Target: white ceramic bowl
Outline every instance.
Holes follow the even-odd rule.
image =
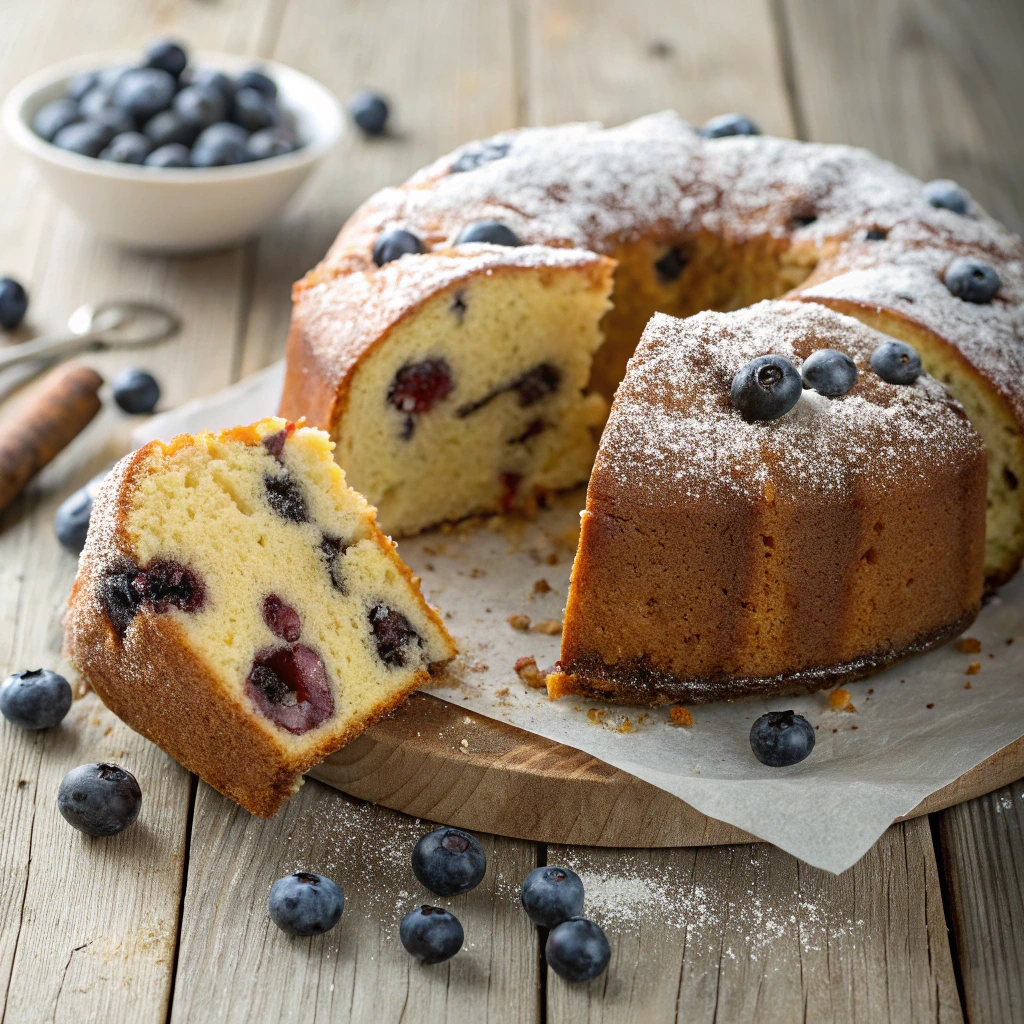
[[[47,68],[27,78],[10,92],[3,104],[1,119],[14,142],[33,159],[40,173],[60,199],[104,235],[130,247],[166,251],[196,251],[224,246],[255,235],[284,205],[339,138],[344,122],[339,102],[331,92],[310,77],[287,66],[264,60],[258,62],[277,83],[281,105],[292,113],[301,147],[292,153],[241,165],[210,168],[162,169],[112,163],[61,150],[41,138],[31,128],[33,117],[44,104],[63,95],[66,82],[79,71],[136,63],[139,54],[120,52],[90,55]],[[190,57],[195,63],[235,74],[257,63],[251,58],[199,51]]]

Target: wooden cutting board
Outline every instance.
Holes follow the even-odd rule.
[[[582,752],[466,710],[426,694],[416,693],[401,714],[381,721],[310,773],[313,777],[348,794],[425,819],[473,830],[550,843],[616,847],[708,846],[758,841],[742,830],[703,815],[678,798]],[[949,785],[929,796],[905,817],[910,818],[936,811],[995,790],[1024,776],[1024,742],[1023,738],[1005,747]]]

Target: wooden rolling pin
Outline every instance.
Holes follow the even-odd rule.
[[[52,372],[44,381],[40,391],[18,413],[11,421],[0,425],[0,510],[6,508],[21,492],[32,478],[75,438],[93,418],[102,406],[97,393],[104,380],[93,369],[79,365],[67,365]]]

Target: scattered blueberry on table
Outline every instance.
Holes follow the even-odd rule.
[[[400,939],[406,950],[426,964],[436,964],[446,961],[458,953],[464,943],[464,931],[458,919],[446,909],[424,905],[412,911],[403,918],[399,929]]]
[[[368,90],[360,90],[347,100],[347,109],[354,123],[368,137],[380,136],[385,132],[390,113],[389,105],[386,99],[378,93]]]
[[[345,901],[341,888],[331,879],[316,873],[300,871],[279,879],[272,885],[268,900],[268,911],[271,918],[280,929],[288,934],[308,936],[326,933],[336,926],[342,915]]]
[[[233,79],[218,69],[188,66],[188,54],[178,42],[164,39],[151,42],[138,66],[108,68],[76,74],[66,84],[65,95],[42,106],[34,116],[32,126],[37,135],[55,146],[77,154],[120,163],[156,168],[209,167],[248,163],[283,155],[299,148],[292,114],[280,104],[277,83],[263,70],[251,67]]]
[[[412,852],[412,868],[418,880],[430,891],[441,896],[450,896],[468,892],[478,886],[486,873],[486,856],[480,843],[470,834],[460,829],[449,827],[441,827],[424,836],[417,842]]]
[[[871,367],[882,380],[895,385],[908,385],[914,383],[922,371],[921,359],[915,349],[906,343],[893,339],[889,339],[878,346],[871,355],[870,362]]]
[[[539,926],[550,928],[579,915],[582,911],[584,902],[584,888],[581,878],[569,868],[551,865],[535,869],[528,874],[521,887],[521,898],[523,906],[531,920]]]
[[[12,330],[18,327],[26,314],[28,306],[28,296],[24,287],[15,279],[3,276],[0,280],[0,326],[7,330]]]
[[[756,358],[740,369],[732,380],[730,391],[731,402],[747,421],[769,421],[779,418],[795,406],[803,390],[803,382],[800,374],[790,361],[779,355],[765,355]]]
[[[57,726],[64,718],[70,709],[73,697],[71,687],[66,678],[48,669],[37,669],[18,672],[8,676],[0,688],[0,713],[13,724],[27,730],[40,730]]]
[[[135,415],[148,414],[154,410],[160,398],[160,386],[152,374],[145,370],[137,368],[127,368],[118,372],[111,381],[112,392],[115,402],[124,412]]]
[[[560,976],[568,981],[579,982],[590,980],[603,973],[609,963],[611,951],[606,935],[599,925],[583,917],[577,916],[555,926],[549,933],[545,947],[545,957],[548,965]]]
[[[750,736],[751,749],[759,761],[769,767],[784,767],[793,765],[805,759],[812,752],[815,742],[814,730],[807,719],[790,710],[779,712],[769,712],[757,719],[751,729]]]
[[[142,796],[138,782],[132,774],[116,765],[104,763],[82,765],[68,772],[60,784],[57,801],[60,813],[73,827],[91,836],[110,836],[121,832],[135,821],[141,808]]]

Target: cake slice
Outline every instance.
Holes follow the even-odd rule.
[[[923,373],[900,384],[888,382],[873,368],[872,354],[891,339],[854,319],[810,303],[767,301],[733,313],[706,312],[682,321],[660,314],[650,320],[615,400],[591,477],[565,616],[560,662],[547,681],[552,698],[570,693],[638,705],[712,700],[813,690],[862,677],[947,641],[965,630],[980,609],[984,567],[987,457],[982,440],[959,405],[938,382]],[[775,418],[747,419],[731,398],[734,378],[755,360],[771,355],[783,357],[793,386],[787,397],[796,404]],[[857,367],[833,397],[800,386],[799,373],[813,352],[837,349]]]
[[[335,456],[351,484],[377,506],[382,527],[397,535],[414,533],[434,524],[483,513],[530,509],[544,493],[582,483],[588,477],[608,407],[602,396],[587,390],[594,354],[602,342],[599,322],[609,305],[614,260],[580,250],[469,244],[425,254],[407,254],[378,268],[324,267],[296,285],[281,415],[302,417],[330,432],[336,443]]]
[[[425,603],[415,579],[375,523],[374,509],[350,487],[332,457],[330,440],[323,432],[273,418],[215,434],[181,435],[168,444],[152,442],[121,460],[103,483],[95,505],[66,620],[65,641],[69,658],[108,707],[190,770],[253,813],[270,817],[301,783],[302,774],[403,701],[457,653],[439,615]]]

